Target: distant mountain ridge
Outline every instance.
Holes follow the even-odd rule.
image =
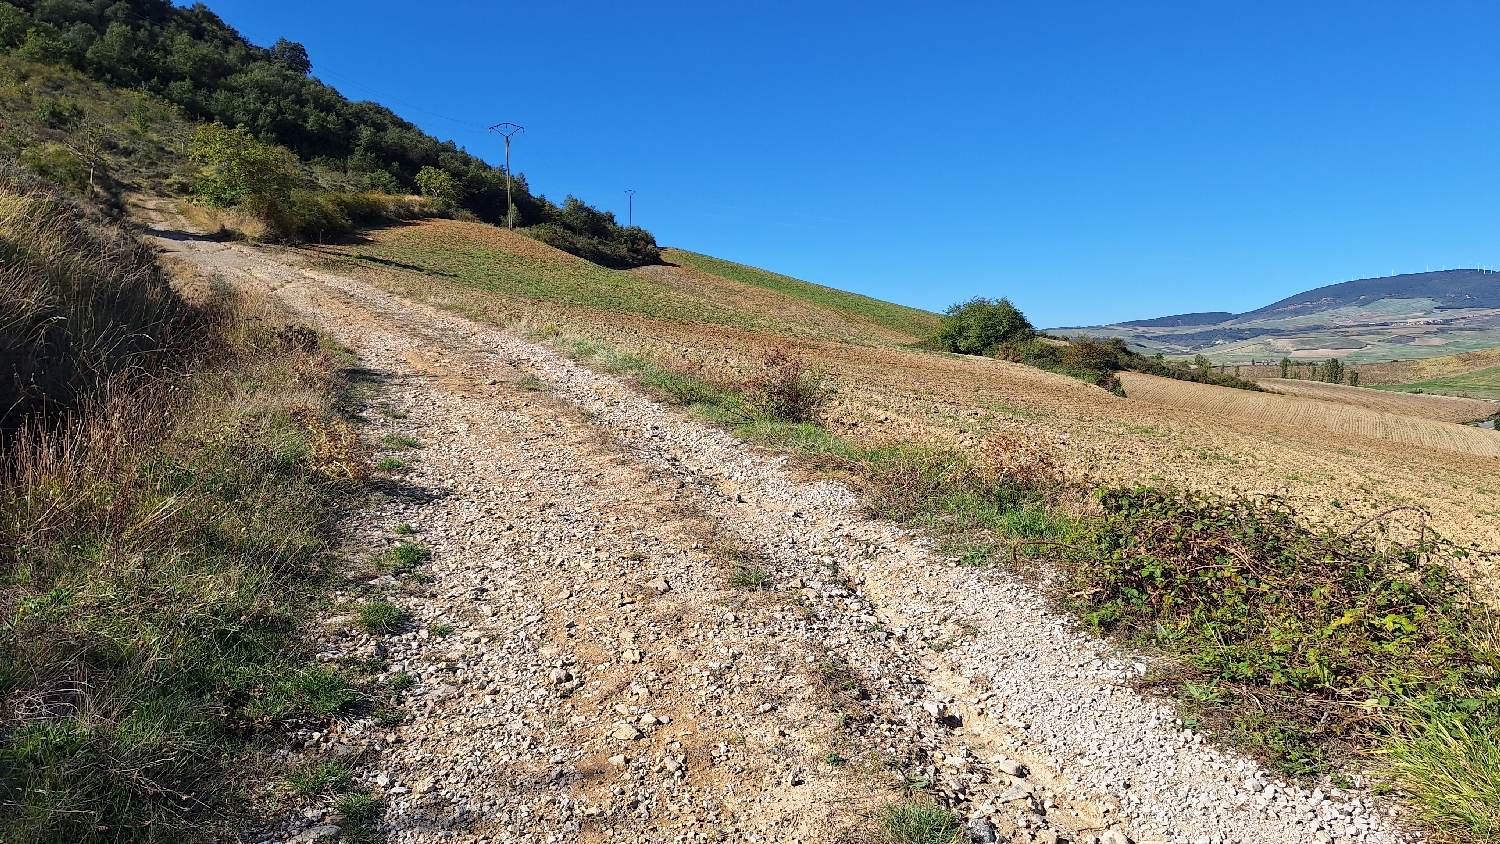
[[[1214,312],[1189,313],[1096,326],[1053,329],[1057,333],[1122,336],[1139,349],[1178,356],[1202,354],[1221,364],[1282,357],[1303,358],[1341,357],[1356,363],[1423,358],[1500,346],[1500,272],[1475,269],[1453,269],[1356,280],[1318,287],[1244,313]]]

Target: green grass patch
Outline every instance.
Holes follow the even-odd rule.
[[[684,250],[670,249],[662,253],[668,261],[719,277],[775,291],[828,309],[842,312],[869,322],[907,335],[915,339],[925,338],[937,329],[941,318],[937,314],[799,280],[794,278]]]
[[[346,790],[353,785],[353,772],[339,761],[323,761],[312,764],[294,772],[287,779],[292,788],[299,796],[308,797],[325,794],[335,794]]]
[[[386,434],[381,441],[381,448],[387,450],[395,451],[402,450],[422,448],[423,444],[412,438],[396,434]]]
[[[951,810],[927,798],[915,798],[888,805],[880,810],[875,818],[880,828],[889,839],[896,844],[958,844],[965,839],[959,817]]]
[[[394,574],[407,574],[413,572],[417,566],[431,559],[432,551],[425,546],[414,542],[404,541],[398,543],[382,555],[379,560],[379,564]]]
[[[374,266],[412,271],[468,287],[493,291],[536,301],[645,316],[689,324],[706,323],[753,329],[757,316],[728,309],[709,300],[691,297],[659,284],[558,251],[540,255],[534,246],[514,244],[506,233],[477,227],[452,225],[391,232],[379,241],[349,246],[345,254]]]
[[[770,579],[769,574],[762,569],[745,566],[738,566],[729,578],[729,585],[735,588],[749,590],[758,590],[766,587]]]
[[[393,528],[392,533],[399,535],[411,535],[417,532],[415,527],[407,523],[403,523]]]
[[[429,635],[435,639],[441,639],[452,635],[455,631],[454,625],[449,624],[437,624],[429,628]]]
[[[1494,727],[1443,709],[1419,708],[1401,714],[1401,725],[1383,748],[1387,771],[1414,801],[1420,816],[1429,824],[1460,839],[1477,842],[1500,840],[1500,737]]]
[[[405,461],[394,457],[382,457],[376,462],[374,467],[377,472],[386,473],[394,472],[403,468],[407,465]]]
[[[384,634],[395,631],[408,619],[406,611],[394,604],[380,599],[362,605],[357,612],[356,623],[361,629],[371,633]]]

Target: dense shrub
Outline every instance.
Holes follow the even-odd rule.
[[[827,395],[820,375],[807,367],[802,359],[781,348],[768,353],[762,361],[763,371],[740,387],[744,396],[758,418],[771,421],[794,423],[805,423],[815,421]]]
[[[974,355],[992,354],[1000,344],[1022,342],[1031,339],[1036,332],[1024,315],[1005,297],[998,300],[976,298],[966,302],[956,304],[947,309],[943,322],[935,339],[940,347],[951,352]]]
[[[1325,759],[1312,745],[1321,742],[1363,742],[1387,729],[1382,714],[1412,702],[1464,713],[1490,726],[1500,722],[1500,653],[1495,653],[1491,622],[1452,568],[1466,553],[1423,532],[1418,543],[1402,547],[1373,530],[1342,534],[1308,527],[1280,500],[1220,500],[1158,488],[1104,488],[1097,493],[1100,516],[1082,521],[1067,556],[1067,582],[1060,587],[1083,618],[1102,629],[1140,636],[1168,649],[1188,666],[1186,680],[1201,692],[1189,699],[1220,728],[1241,733],[1282,769],[1306,774],[1321,769]],[[1330,706],[1343,714],[1329,721]]]
[[[525,229],[525,233],[545,243],[606,267],[625,268],[661,262],[660,251],[652,235],[639,227],[620,227],[613,214],[596,209],[569,195],[561,209],[544,209],[543,222]]]

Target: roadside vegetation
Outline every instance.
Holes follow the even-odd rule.
[[[1336,532],[1307,519],[1280,499],[1199,495],[1161,486],[1078,485],[1063,478],[1048,448],[1016,435],[994,435],[979,458],[951,449],[910,444],[867,445],[835,434],[819,423],[821,385],[804,373],[793,389],[810,400],[794,416],[757,397],[790,388],[785,352],[766,360],[748,380],[723,380],[578,343],[573,352],[602,368],[629,374],[655,395],[732,428],[745,439],[788,450],[857,484],[876,513],[928,531],[962,564],[1003,566],[1046,584],[1054,601],[1100,633],[1160,658],[1159,668],[1138,681],[1142,689],[1175,698],[1185,723],[1296,779],[1344,785],[1353,774],[1370,775],[1407,795],[1431,826],[1458,841],[1487,841],[1500,831],[1500,764],[1493,737],[1500,724],[1500,629],[1479,595],[1456,573],[1472,554],[1432,533],[1415,507],[1383,512],[1353,531]],[[943,820],[919,802],[889,807],[879,822],[898,841],[933,822],[946,834]]]
[[[1201,356],[1192,365],[1167,361],[1160,355],[1151,358],[1132,351],[1122,338],[1103,339],[1083,336],[1068,338],[1051,337],[1037,332],[1026,317],[1007,300],[976,299],[950,306],[930,344],[935,348],[958,354],[989,356],[1071,376],[1124,395],[1116,373],[1128,371],[1253,391],[1262,389],[1254,383],[1220,371]]]
[[[0,281],[0,362],[19,377],[5,379],[0,486],[0,837],[5,842],[192,841],[218,836],[251,785],[263,745],[296,724],[317,724],[362,705],[367,697],[335,669],[315,666],[301,627],[332,577],[332,520],[363,480],[366,457],[344,416],[346,360],[308,330],[278,323],[264,305],[207,284],[172,281],[143,244],[39,184],[8,176],[0,184],[0,238],[8,254]]]

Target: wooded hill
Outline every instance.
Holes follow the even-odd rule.
[[[182,9],[165,0],[20,0],[0,5],[0,49],[27,61],[72,67],[91,78],[115,87],[147,91],[179,107],[189,119],[246,127],[260,142],[287,147],[305,163],[349,176],[354,188],[394,193],[416,193],[422,168],[438,168],[453,177],[455,205],[485,222],[504,223],[507,216],[506,173],[448,141],[439,141],[377,103],[351,101],[311,75],[313,64],[304,46],[283,39],[268,48],[255,46],[201,3]],[[514,174],[514,224],[532,228],[533,237],[608,266],[632,266],[660,260],[653,236],[639,227],[621,227],[611,215],[570,197],[560,206],[531,193],[523,173]]]

